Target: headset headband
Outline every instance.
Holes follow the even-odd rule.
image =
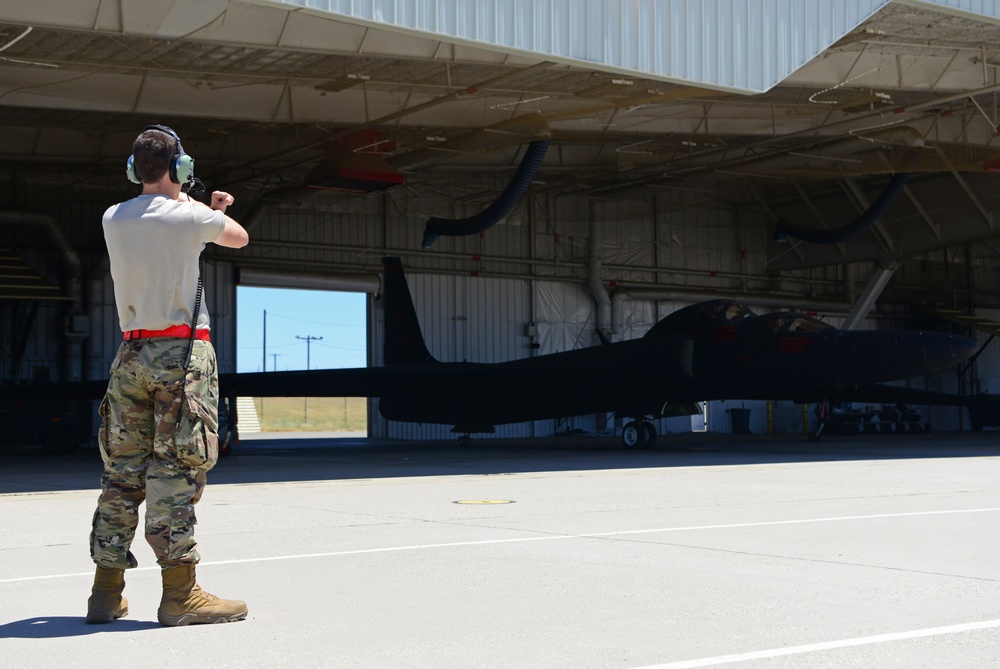
[[[156,124],[145,126],[142,132],[150,130],[156,130],[172,137],[176,143],[176,152],[168,165],[168,175],[173,183],[190,184],[194,178],[194,159],[185,153],[178,134],[167,126]],[[134,183],[141,184],[142,180],[135,167],[134,156],[130,156],[126,165],[126,173],[129,180]]]
[[[176,132],[167,126],[157,124],[153,124],[145,127],[142,132],[149,130],[156,130],[169,135],[176,141],[179,154],[184,154],[180,139]]]

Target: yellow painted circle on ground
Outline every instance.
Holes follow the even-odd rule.
[[[512,500],[490,499],[480,499],[478,500],[456,500],[454,504],[473,505],[490,505],[509,504],[515,502]]]

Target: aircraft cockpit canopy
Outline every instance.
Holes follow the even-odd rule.
[[[763,315],[757,318],[758,327],[762,332],[781,333],[811,333],[824,330],[835,329],[831,325],[816,318],[800,312],[778,312]]]
[[[658,336],[670,334],[687,333],[709,326],[732,324],[755,315],[743,302],[736,300],[724,300],[720,299],[691,305],[678,310],[663,319],[647,332],[646,336]]]

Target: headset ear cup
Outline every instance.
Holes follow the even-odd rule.
[[[171,178],[176,183],[186,183],[192,179],[194,175],[194,158],[185,153],[180,153],[176,158],[171,167]]]
[[[129,155],[126,165],[126,174],[129,181],[135,184],[141,184],[142,182],[135,168],[134,161],[134,156]]]

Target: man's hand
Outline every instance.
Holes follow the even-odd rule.
[[[210,208],[214,210],[225,212],[226,208],[234,202],[234,197],[229,193],[221,191],[213,191],[211,198]]]

